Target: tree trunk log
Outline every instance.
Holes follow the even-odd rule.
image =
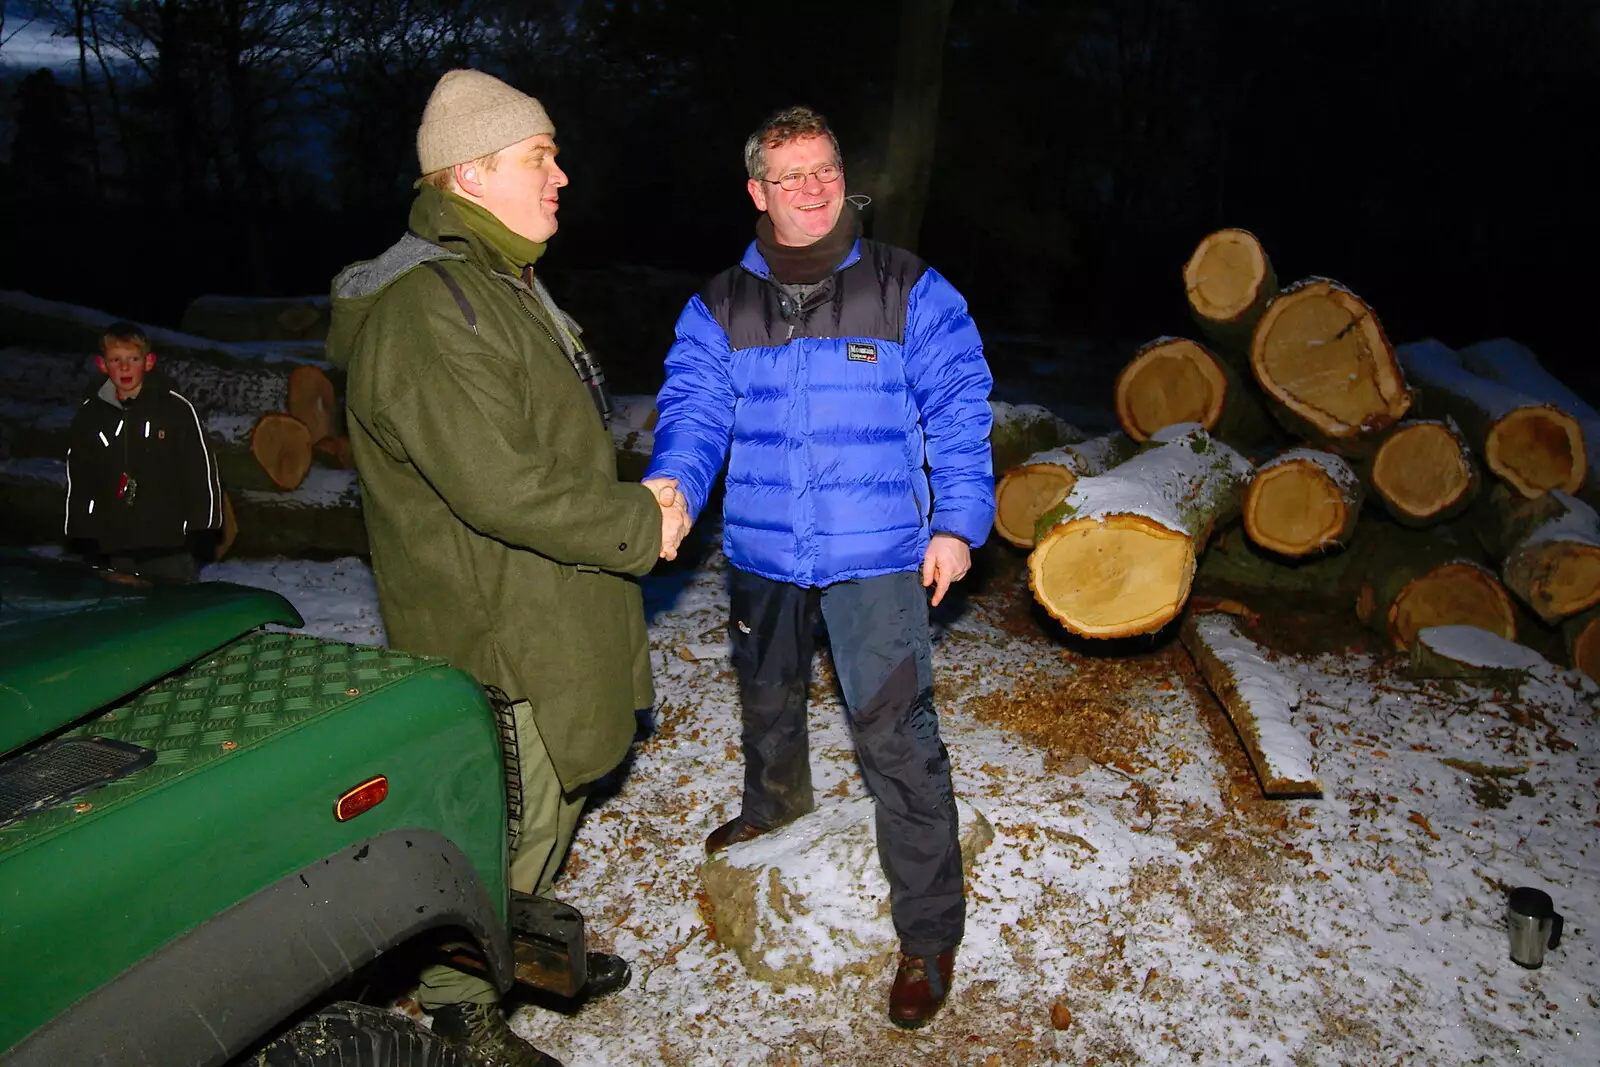
[[[1253,234],[1240,229],[1222,229],[1203,238],[1183,268],[1183,280],[1191,312],[1208,338],[1230,355],[1237,354],[1241,366],[1248,354],[1252,332],[1266,307],[1278,294],[1277,280],[1269,259]]]
[[[313,365],[300,365],[290,373],[288,385],[287,412],[305,425],[314,445],[335,433],[338,410],[334,387],[327,375]]]
[[[1299,557],[1346,544],[1355,530],[1363,498],[1361,478],[1347,461],[1331,453],[1306,449],[1292,449],[1256,469],[1242,504],[1245,531],[1256,544],[1285,556]]]
[[[1472,550],[1451,527],[1419,531],[1396,526],[1386,530],[1374,548],[1368,574],[1357,598],[1357,613],[1362,622],[1386,637],[1395,650],[1409,651],[1418,631],[1427,627],[1458,624],[1475,626],[1513,641],[1516,637],[1515,609],[1509,593],[1494,574],[1472,557]]]
[[[1272,412],[1291,432],[1339,455],[1369,455],[1381,437],[1408,411],[1412,397],[1376,314],[1352,292],[1332,280],[1311,277],[1289,288],[1269,305],[1254,330],[1250,354],[1251,370],[1267,395]]]
[[[1182,432],[1162,431],[1155,439],[1159,444],[1104,474],[1078,480],[1067,500],[1040,519],[1038,543],[1029,557],[1029,581],[1036,598],[1066,629],[1086,637],[1122,637],[1157,631],[1176,616],[1189,595],[1197,558],[1216,524],[1236,515],[1240,490],[1250,473],[1250,464],[1236,452],[1196,427]]]
[[[1531,649],[1474,626],[1448,625],[1429,627],[1419,631],[1411,649],[1410,675],[1421,678],[1461,678],[1514,689],[1529,670],[1549,663],[1542,655]]]
[[[1114,388],[1115,411],[1120,425],[1131,439],[1142,442],[1164,427],[1184,423],[1198,423],[1218,438],[1238,448],[1260,443],[1272,434],[1271,424],[1253,389],[1245,384],[1232,366],[1198,343],[1183,338],[1161,337],[1141,347],[1117,377]]]
[[[1117,432],[1030,456],[1026,461],[1007,470],[997,485],[995,529],[1008,542],[1018,547],[1032,548],[1035,543],[1037,523],[1043,514],[1064,501],[1080,478],[1098,475],[1131,457],[1137,449],[1136,443],[1122,433]]]
[[[1012,404],[1001,401],[990,401],[993,418],[990,440],[993,470],[997,477],[1036,453],[1083,441],[1083,433],[1042,406],[1031,404]]]
[[[1586,457],[1600,457],[1600,413],[1577,394],[1543,368],[1532,351],[1513,340],[1502,338],[1473,344],[1461,351],[1462,364],[1466,370],[1515,389],[1541,402],[1556,406],[1577,420],[1583,437]],[[1588,503],[1600,509],[1600,487],[1591,476],[1579,490]]]
[[[1369,479],[1372,491],[1396,520],[1410,526],[1428,525],[1455,517],[1465,510],[1477,495],[1479,484],[1477,468],[1464,435],[1453,419],[1441,420],[1408,420],[1396,428],[1380,445],[1370,467]]]
[[[1588,504],[1559,490],[1531,500],[1520,497],[1504,486],[1495,486],[1477,512],[1475,530],[1490,555],[1502,559],[1501,574],[1507,586],[1549,625],[1600,603],[1600,517]]]
[[[1262,548],[1249,538],[1241,525],[1225,528],[1205,551],[1198,564],[1195,587],[1210,590],[1222,587],[1255,589],[1349,602],[1354,598],[1365,576],[1365,553],[1368,537],[1360,524],[1348,549],[1326,555],[1314,554],[1303,557],[1285,557]]]
[[[1569,618],[1561,625],[1571,667],[1600,683],[1600,606]]]
[[[250,451],[277,487],[286,490],[295,489],[303,482],[312,462],[312,441],[307,427],[293,416],[278,412],[270,412],[261,416],[252,430],[250,438]]]
[[[1464,370],[1456,353],[1434,339],[1400,346],[1397,352],[1410,380],[1422,390],[1420,407],[1431,417],[1453,416],[1490,469],[1525,497],[1534,497],[1554,489],[1575,493],[1587,474],[1587,456],[1582,433],[1577,420],[1561,409]]]
[[[1218,613],[1189,614],[1184,620],[1179,635],[1205,681],[1231,719],[1266,797],[1321,795],[1322,786],[1311,765],[1311,745],[1290,720],[1290,711],[1301,699],[1297,686],[1269,663],[1260,648],[1240,634],[1232,617]]]

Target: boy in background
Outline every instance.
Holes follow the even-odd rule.
[[[155,367],[156,359],[146,334],[134,323],[115,322],[105,329],[96,366],[107,377],[84,399],[72,422],[67,460],[66,537],[88,542],[90,560],[122,572],[193,582],[197,575],[191,540],[221,527],[222,499],[216,468],[196,410]]]

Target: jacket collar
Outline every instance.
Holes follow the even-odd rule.
[[[772,280],[771,269],[759,251],[757,241],[751,240],[740,262],[740,266],[756,276],[765,280]],[[861,257],[861,240],[859,237],[853,244],[849,252],[834,271],[836,275],[859,261]]]

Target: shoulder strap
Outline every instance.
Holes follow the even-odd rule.
[[[476,335],[478,332],[476,315],[458,280],[438,260],[427,260],[422,264],[439,276],[451,293],[466,321]]]

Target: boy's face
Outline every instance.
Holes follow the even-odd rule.
[[[156,358],[154,353],[144,353],[136,342],[113,340],[105,343],[103,355],[95,359],[99,370],[107,375],[113,385],[119,400],[126,400],[137,396],[142,386],[146,373],[154,367]]]

